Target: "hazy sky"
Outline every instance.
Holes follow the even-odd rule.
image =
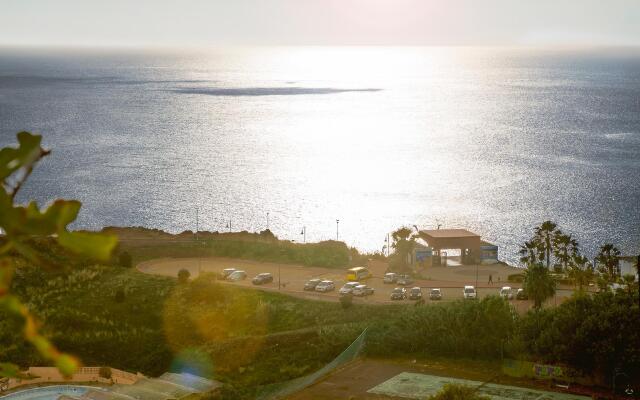
[[[470,45],[640,45],[640,0],[225,0],[0,0],[0,45],[117,45],[190,46],[252,44],[303,44]]]

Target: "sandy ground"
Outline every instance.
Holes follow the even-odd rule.
[[[252,287],[264,290],[278,291],[306,299],[335,301],[339,299],[338,290],[346,281],[346,270],[287,264],[272,263],[224,258],[182,258],[176,259],[169,258],[147,261],[139,264],[136,268],[145,273],[176,277],[180,268],[189,270],[193,279],[201,272],[221,272],[226,268],[236,268],[246,271],[248,276],[246,280],[229,284]],[[519,288],[520,284],[506,284],[507,275],[521,271],[501,264],[494,265],[433,267],[427,273],[428,279],[417,280],[412,286],[422,287],[426,302],[430,302],[427,295],[430,288],[440,288],[443,294],[443,301],[454,301],[462,298],[462,288],[466,285],[473,285],[477,287],[479,297],[498,294],[503,285]],[[361,298],[353,298],[355,302],[384,304],[397,303],[414,303],[408,300],[400,301],[390,301],[390,294],[395,285],[382,283],[382,278],[387,268],[387,263],[372,261],[368,266],[373,276],[364,282],[375,289],[374,295]],[[333,280],[336,285],[336,291],[327,293],[308,292],[303,290],[304,283],[311,278],[319,278]],[[271,272],[274,276],[274,283],[258,286],[252,285],[251,278],[261,272]],[[555,298],[549,300],[550,304],[558,303],[571,294],[571,290],[567,288],[559,290]],[[525,311],[531,306],[529,301],[511,300],[519,312]],[[493,284],[488,283],[489,274],[493,279]]]

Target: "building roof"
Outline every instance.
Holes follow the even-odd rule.
[[[480,235],[476,234],[465,229],[438,229],[434,230],[421,230],[420,233],[433,238],[452,238],[473,237],[480,237]]]

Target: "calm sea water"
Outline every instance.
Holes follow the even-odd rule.
[[[500,245],[501,258],[515,262],[517,249],[540,221],[551,219],[576,236],[590,256],[603,241],[615,242],[626,254],[640,251],[640,50],[563,50],[375,48],[271,48],[172,53],[124,51],[96,52],[0,49],[0,145],[14,143],[17,130],[41,132],[54,153],[36,170],[20,197],[45,203],[57,197],[78,198],[85,204],[76,226],[96,229],[109,225],[137,225],[177,232],[195,228],[198,208],[200,229],[224,231],[230,219],[232,230],[263,230],[267,224],[281,238],[301,241],[301,227],[306,226],[308,241],[335,238],[338,218],[340,239],[363,250],[380,250],[387,232],[401,225],[465,227]]]

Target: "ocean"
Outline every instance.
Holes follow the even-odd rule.
[[[590,258],[605,241],[616,244],[626,255],[640,252],[640,49],[400,48],[372,47],[266,47],[195,50],[85,50],[0,48],[0,146],[14,144],[17,131],[26,130],[41,133],[52,154],[36,169],[17,200],[35,199],[42,205],[56,198],[74,198],[84,203],[75,228],[99,229],[105,226],[142,226],[176,232],[196,229],[196,212],[200,230],[228,231],[271,229],[280,238],[302,241],[305,226],[307,242],[338,238],[363,251],[381,251],[387,233],[402,225],[420,228],[467,228],[499,246],[502,260],[516,264],[518,246],[530,237],[535,226],[549,218],[577,238]]]

